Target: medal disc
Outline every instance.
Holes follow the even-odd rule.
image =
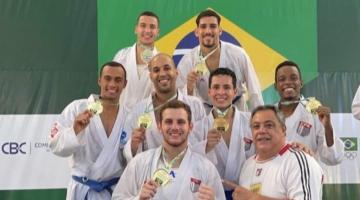
[[[198,74],[203,75],[207,73],[208,73],[208,69],[205,62],[200,62],[196,64],[195,69],[195,70]]]
[[[214,125],[213,125],[215,129],[221,132],[225,132],[227,131],[229,127],[229,123],[224,119],[226,118],[220,117],[216,118],[214,121]]]
[[[308,101],[306,105],[306,110],[311,113],[314,114],[316,114],[316,112],[319,107],[320,106],[322,105],[320,101],[316,100],[316,98],[314,97],[310,97],[309,96]]]
[[[141,54],[141,58],[145,63],[149,63],[153,56],[153,53],[151,49],[147,48],[146,49],[145,48]]]
[[[138,127],[144,128],[145,129],[149,128],[152,122],[152,119],[150,114],[148,113],[143,113],[138,119]]]
[[[167,184],[170,180],[170,177],[167,170],[162,168],[161,169],[157,169],[154,173],[152,179],[161,186],[163,186]]]
[[[89,103],[88,104],[87,109],[95,115],[101,114],[103,110],[103,108],[102,104],[100,100],[96,100],[96,101]]]

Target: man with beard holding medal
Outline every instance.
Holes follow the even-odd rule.
[[[159,34],[159,20],[158,16],[154,13],[149,11],[144,11],[138,16],[137,23],[135,27],[135,33],[137,36],[137,42],[133,46],[122,49],[118,51],[113,60],[120,63],[125,67],[128,74],[128,84],[121,96],[120,100],[125,106],[126,111],[130,112],[134,105],[140,101],[148,96],[153,90],[151,82],[148,75],[148,71],[147,66],[152,57],[158,53],[154,45],[155,41]]]
[[[237,182],[239,178],[242,165],[245,162],[246,158],[254,154],[254,147],[252,144],[252,137],[249,125],[250,117],[250,113],[240,111],[231,103],[237,94],[236,83],[236,76],[234,72],[227,68],[219,68],[210,73],[209,82],[209,96],[214,107],[213,107],[208,116],[201,121],[199,123],[197,132],[203,134],[203,140],[196,144],[196,149],[202,149],[204,154],[206,151],[206,156],[216,167],[221,177],[226,180]],[[231,188],[225,188],[226,198],[231,199],[232,192]]]
[[[127,117],[125,127],[125,131],[131,135],[131,139],[127,143],[124,150],[124,155],[129,162],[137,153],[143,151],[160,146],[162,142],[162,136],[156,126],[156,125],[159,120],[159,111],[162,106],[176,99],[182,101],[190,106],[192,113],[192,118],[193,122],[203,119],[205,116],[205,111],[200,100],[195,97],[183,94],[176,89],[176,80],[178,73],[174,62],[170,56],[166,54],[160,53],[155,56],[152,59],[149,63],[149,76],[153,84],[155,91],[145,99],[135,105],[131,113]],[[189,141],[198,141],[194,136],[190,136]]]
[[[291,61],[284,61],[278,65],[275,71],[275,88],[278,92],[280,96],[280,101],[277,105],[279,109],[284,115],[286,119],[286,137],[288,141],[296,141],[308,146],[315,154],[316,158],[328,165],[334,165],[338,164],[342,161],[344,152],[344,146],[342,141],[334,135],[330,117],[330,108],[325,106],[321,106],[321,103],[314,98],[303,98],[300,93],[303,83],[300,70],[297,64]]]
[[[248,110],[246,103],[247,100],[244,95],[246,88],[249,97],[250,109],[263,104],[263,102],[260,85],[252,63],[249,57],[243,48],[226,42],[220,41],[220,36],[222,32],[220,25],[220,16],[215,12],[211,10],[205,10],[199,14],[196,20],[197,27],[195,30],[195,34],[199,41],[199,45],[183,56],[178,65],[179,73],[180,71],[178,83],[179,88],[184,88],[187,94],[196,96],[202,99],[207,113],[209,112],[212,106],[208,94],[208,82],[209,72],[211,72],[218,68],[229,68],[236,74],[237,80],[236,86],[237,92],[236,96],[234,99],[234,104],[239,110],[246,111]]]
[[[70,157],[70,165],[72,178],[68,186],[66,199],[70,200],[89,199],[87,200],[111,199],[112,191],[119,179],[125,167],[126,162],[122,152],[127,139],[127,134],[123,131],[123,127],[125,120],[125,112],[122,104],[119,104],[120,95],[127,83],[125,69],[121,64],[114,62],[108,62],[101,67],[98,82],[100,89],[100,95],[96,95],[92,94],[88,99],[75,100],[66,107],[55,123],[51,131],[50,141],[49,145],[54,154],[63,157]]]
[[[141,200],[156,199],[190,200],[194,199],[203,200],[225,200],[224,192],[221,186],[221,180],[214,165],[204,157],[192,151],[192,148],[188,144],[188,138],[193,128],[191,111],[188,105],[180,101],[175,100],[168,103],[162,107],[159,113],[159,120],[157,124],[160,131],[163,136],[163,142],[158,148],[149,150],[139,154],[128,164],[119,182],[114,191],[112,200],[120,199],[137,199]]]

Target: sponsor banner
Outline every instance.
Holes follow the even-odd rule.
[[[344,149],[345,153],[344,158],[341,164],[334,166],[327,166],[322,164],[325,174],[325,183],[338,183],[345,184],[360,183],[360,170],[359,172],[360,164],[359,151],[358,147],[359,145],[359,141],[360,121],[356,119],[349,113],[338,113],[336,114],[331,114],[331,119],[333,126],[334,134],[341,139],[344,143]]]
[[[0,115],[0,178],[0,190],[31,189],[66,188],[70,175],[70,170],[68,165],[67,158],[61,158],[54,155],[49,148],[48,139],[52,125],[58,115]]]

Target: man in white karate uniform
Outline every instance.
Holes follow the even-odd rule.
[[[155,149],[151,149],[145,152],[138,154],[127,166],[122,176],[113,193],[113,199],[126,200],[134,199],[145,200],[154,199],[190,200],[195,199],[204,200],[225,199],[224,192],[221,186],[221,180],[214,165],[204,157],[194,152],[188,144],[188,137],[192,130],[191,113],[190,106],[178,100],[170,102],[160,109],[158,127],[163,137],[163,141],[162,145]]]
[[[360,86],[359,86],[353,100],[352,105],[352,113],[355,118],[359,120],[360,120]]]
[[[280,101],[277,105],[279,109],[284,115],[286,118],[286,137],[288,141],[294,141],[299,142],[309,147],[315,154],[316,158],[321,160],[324,163],[328,165],[334,165],[338,164],[342,161],[344,152],[344,146],[342,141],[334,135],[330,117],[330,108],[325,106],[318,107],[315,114],[313,114],[306,109],[307,100],[302,97],[300,92],[303,85],[303,83],[300,70],[297,64],[291,61],[284,61],[278,65],[275,71],[275,88],[278,92],[280,96]]]
[[[130,112],[135,104],[144,98],[148,97],[153,90],[151,82],[149,78],[147,65],[149,61],[153,56],[157,54],[157,51],[154,45],[155,41],[159,34],[159,20],[158,16],[154,13],[149,11],[144,11],[138,16],[137,23],[135,27],[135,33],[137,36],[137,42],[133,46],[122,49],[118,51],[113,60],[122,64],[125,68],[127,72],[128,84],[124,90],[121,96],[120,101],[124,104],[126,112]]]
[[[320,166],[314,158],[300,150],[293,149],[290,144],[286,144],[286,129],[283,115],[276,110],[276,106],[270,106],[260,106],[254,110],[251,116],[251,129],[254,140],[254,144],[256,148],[256,154],[248,159],[243,166],[239,180],[240,186],[236,186],[233,196],[235,200],[248,200],[252,199],[261,200],[286,199],[297,199],[322,200],[322,190],[323,172]]]
[[[68,186],[66,200],[86,200],[111,199],[112,191],[119,179],[126,165],[126,161],[122,153],[123,148],[128,138],[126,134],[123,130],[123,126],[125,121],[124,110],[121,103],[119,105],[119,97],[127,82],[125,69],[121,64],[114,62],[108,62],[101,67],[98,83],[100,90],[100,95],[92,95],[87,99],[75,100],[66,107],[55,123],[51,131],[50,142],[50,147],[54,154],[63,157],[70,157],[70,165],[72,178]]]
[[[232,102],[235,97],[237,92],[236,85],[236,76],[234,72],[227,68],[219,68],[210,73],[209,82],[209,96],[214,106],[209,115],[200,122],[198,126],[199,130],[197,132],[204,135],[203,140],[195,146],[201,145],[204,152],[209,159],[216,167],[219,173],[222,178],[230,181],[237,182],[239,178],[242,165],[248,157],[254,154],[254,145],[252,145],[252,137],[249,124],[250,120],[250,113],[239,111],[236,107],[232,105]],[[231,199],[233,189],[225,187],[226,198]],[[227,121],[221,124],[228,127],[220,127],[216,124],[224,120]],[[221,130],[222,128],[227,130]]]
[[[209,71],[213,71],[218,68],[228,68],[235,72],[237,79],[236,87],[237,91],[237,95],[234,100],[234,104],[239,110],[246,111],[248,110],[246,103],[247,100],[244,94],[246,86],[249,99],[250,109],[263,104],[263,100],[260,85],[255,70],[249,57],[243,48],[226,42],[220,41],[220,36],[222,32],[220,25],[220,16],[215,12],[211,10],[205,10],[199,14],[196,20],[197,27],[195,30],[195,34],[199,41],[199,45],[183,56],[178,65],[178,67],[180,74],[178,82],[178,86],[185,89],[188,94],[200,97],[205,104],[207,113],[209,112],[212,104],[208,96],[208,83]],[[199,67],[204,70],[199,73]]]
[[[159,120],[159,109],[168,102],[176,99],[184,102],[189,105],[192,111],[192,120],[195,122],[204,118],[206,114],[204,109],[200,100],[195,97],[184,94],[176,89],[176,79],[178,75],[178,72],[172,58],[168,54],[159,53],[149,62],[150,78],[155,89],[155,92],[150,95],[145,99],[135,105],[132,112],[127,116],[125,127],[125,131],[129,134],[131,134],[131,138],[126,145],[124,150],[124,154],[127,160],[131,160],[136,153],[160,146],[162,142],[162,136],[159,132],[156,125]],[[141,127],[141,118],[148,118],[149,123],[148,127]],[[195,135],[189,138],[190,142],[199,140],[194,138]]]

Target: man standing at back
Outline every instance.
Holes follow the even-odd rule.
[[[92,94],[88,99],[75,100],[66,107],[55,123],[51,131],[50,142],[50,147],[54,154],[63,157],[70,157],[70,165],[72,178],[67,189],[67,200],[99,200],[97,199],[107,200],[111,199],[111,194],[125,167],[125,160],[122,155],[123,147],[127,140],[127,136],[123,129],[125,118],[123,106],[119,102],[119,97],[127,82],[125,69],[121,64],[114,62],[108,62],[103,65],[100,71],[98,82],[100,89],[100,95],[96,95]]]
[[[124,65],[128,74],[128,84],[121,96],[120,101],[125,107],[126,112],[130,112],[130,111],[136,103],[145,98],[149,95],[153,89],[151,82],[149,78],[149,73],[147,65],[153,56],[157,54],[157,51],[154,45],[155,41],[159,34],[159,20],[158,16],[154,13],[149,11],[144,11],[138,16],[137,23],[135,27],[135,33],[137,36],[137,42],[133,46],[125,48],[119,51],[115,56],[113,60]]]
[[[183,87],[189,95],[197,96],[201,98],[208,113],[210,111],[212,104],[208,96],[208,85],[209,71],[211,72],[218,68],[230,68],[236,75],[237,81],[236,85],[237,93],[234,103],[239,110],[247,112],[246,99],[244,95],[246,86],[250,103],[250,109],[263,104],[263,102],[260,85],[252,63],[249,57],[243,48],[234,45],[226,42],[220,41],[220,36],[222,32],[220,25],[221,18],[217,13],[211,10],[205,10],[199,14],[196,20],[197,27],[195,30],[195,34],[199,41],[199,45],[186,54],[184,56],[180,61],[178,67],[180,74],[178,84],[179,87]]]

